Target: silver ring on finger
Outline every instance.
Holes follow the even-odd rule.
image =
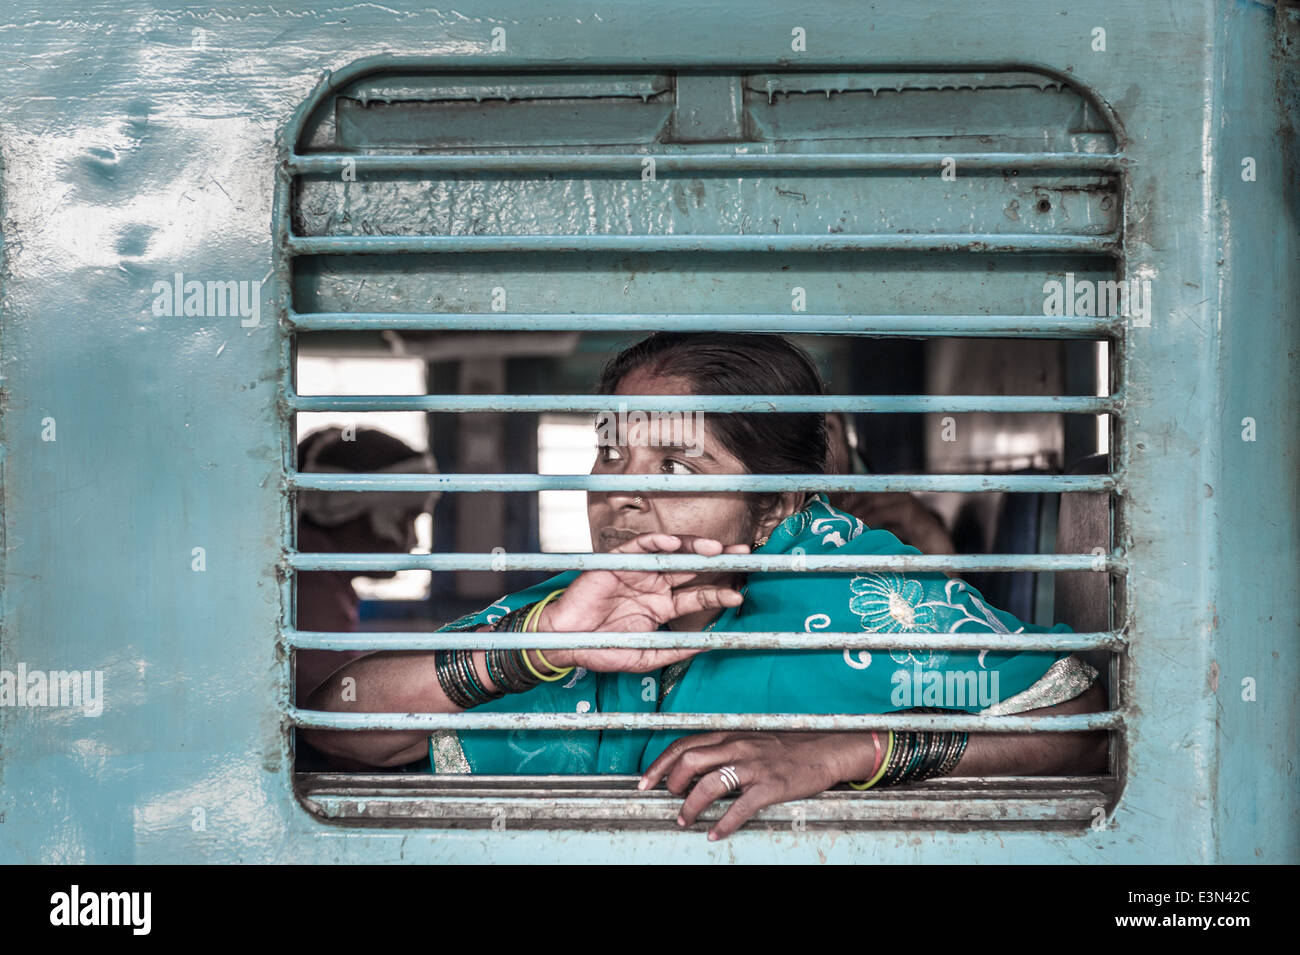
[[[734,765],[730,765],[720,768],[718,772],[727,788],[728,793],[740,790],[741,784],[738,774]]]

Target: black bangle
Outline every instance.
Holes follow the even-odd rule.
[[[474,650],[457,650],[452,653],[457,659],[476,699],[478,704],[486,703],[504,696],[504,691],[489,692],[481,681],[474,665]]]
[[[518,692],[507,676],[499,661],[502,651],[493,649],[486,652],[485,661],[489,679],[500,690],[507,692]]]
[[[913,776],[913,780],[918,781],[945,775],[953,771],[965,750],[970,736],[967,732],[953,731],[951,732],[937,732],[926,734],[933,738],[932,743]],[[908,711],[918,713],[943,714],[953,712],[949,709],[930,707],[918,707]]]
[[[542,682],[525,663],[526,649],[499,649],[487,651],[486,662],[489,678],[502,692],[524,692],[533,688]],[[537,602],[533,602],[511,610],[503,615],[492,625],[492,630],[500,632],[523,632],[525,620]],[[470,678],[476,684],[480,682],[471,674]]]
[[[914,735],[914,744],[910,758],[899,779],[900,783],[914,781],[917,772],[921,765],[929,739],[928,733],[924,731],[916,731]]]
[[[876,786],[884,786],[893,785],[899,782],[899,771],[909,756],[915,734],[910,731],[900,730],[894,732],[894,747],[884,774]]]
[[[936,731],[928,732],[929,743],[915,777],[916,781],[923,781],[933,777],[937,772],[950,740],[951,733]]]
[[[473,651],[463,650],[435,651],[435,672],[444,692],[453,703],[463,709],[468,709],[501,697],[504,692],[490,693],[481,684],[473,668],[472,657]]]
[[[933,776],[944,776],[952,773],[963,756],[969,742],[969,731],[955,731],[947,735],[951,737],[949,746],[935,771]]]
[[[446,650],[435,650],[435,672],[440,685],[444,693],[452,703],[462,709],[469,709],[476,705],[473,699],[462,685],[455,672],[451,652]]]
[[[922,731],[923,743],[912,778],[913,781],[921,781],[926,777],[926,773],[936,765],[935,756],[939,747],[943,742],[940,733],[932,731]]]
[[[965,732],[953,733],[954,739],[945,758],[936,774],[942,776],[951,774],[956,768],[964,754],[968,742],[969,734]]]
[[[498,619],[496,623],[492,625],[492,630],[511,632],[521,630],[523,620],[532,604],[508,612]]]
[[[523,650],[515,649],[499,649],[487,651],[487,663],[490,677],[500,689],[510,692],[524,692],[539,684],[540,680],[526,670],[522,663]]]

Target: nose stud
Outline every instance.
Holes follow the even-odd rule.
[[[635,506],[640,507],[643,505],[643,497],[639,495],[634,497],[634,502]]]

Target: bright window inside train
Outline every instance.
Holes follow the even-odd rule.
[[[595,435],[590,416],[576,415],[542,414],[538,428],[538,472],[542,474],[580,474],[590,469],[597,449]],[[539,493],[539,531],[541,550],[547,552],[582,552],[590,548],[591,540],[587,525],[586,494],[582,491],[544,491]]]
[[[425,364],[421,359],[401,357],[369,357],[346,353],[340,354],[301,354],[297,365],[298,393],[304,395],[425,394]],[[415,451],[427,452],[429,445],[426,421],[420,415],[353,412],[308,413],[301,414],[298,420],[299,440],[304,442],[316,432],[332,429],[376,429],[400,439]],[[362,601],[418,601],[428,599],[431,577],[427,571],[404,570],[387,579],[358,576],[351,579],[351,585]],[[429,553],[432,545],[432,513],[423,513],[415,520],[416,553]]]

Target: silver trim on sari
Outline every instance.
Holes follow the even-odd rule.
[[[435,774],[471,774],[472,770],[460,742],[457,731],[445,729],[435,731],[430,734],[431,750]]]
[[[981,715],[1009,715],[1059,704],[1075,698],[1090,688],[1098,677],[1098,671],[1075,654],[1071,654],[1052,665],[1038,681],[1024,691],[981,711]]]

